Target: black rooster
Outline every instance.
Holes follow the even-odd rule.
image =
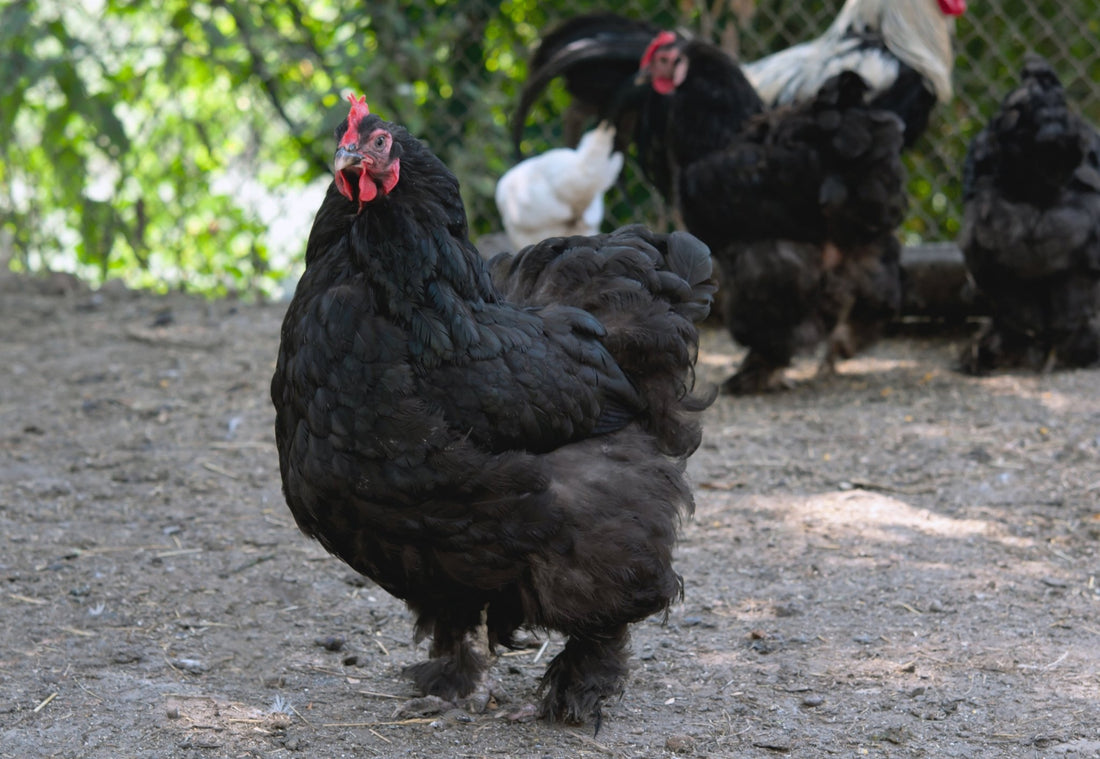
[[[509,645],[520,626],[560,630],[569,638],[544,675],[541,714],[550,719],[599,722],[602,702],[622,692],[627,666],[628,624],[667,609],[683,588],[670,563],[678,522],[694,506],[682,468],[701,438],[697,414],[712,400],[691,394],[698,321],[707,315],[713,290],[709,250],[686,232],[660,236],[638,226],[595,237],[554,238],[486,264],[470,242],[457,180],[441,161],[402,127],[383,121],[354,98],[350,116],[337,128],[336,178],[316,216],[306,252],[306,269],[286,314],[272,390],[284,494],[299,526],[337,556],[405,602],[413,612],[418,636],[432,636],[430,659],[409,669],[420,691],[450,700],[467,695],[480,683],[488,664],[473,641],[483,616],[490,645]]]
[[[1038,369],[1091,366],[1100,364],[1100,132],[1071,110],[1057,75],[1045,60],[1032,56],[1023,67],[1020,86],[1005,96],[1000,109],[970,145],[964,171],[964,222],[959,241],[972,277],[993,308],[992,320],[963,356],[963,369],[978,374],[1000,366],[1026,366]]]

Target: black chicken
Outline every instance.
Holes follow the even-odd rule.
[[[737,64],[720,48],[704,41],[688,39],[664,30],[654,37],[640,59],[640,69],[632,86],[619,92],[616,107],[636,113],[635,144],[639,166],[660,194],[679,211],[683,211],[679,197],[681,173],[688,165],[730,144],[741,132],[749,118],[763,111],[763,105]]]
[[[430,659],[409,669],[420,691],[450,700],[470,694],[487,670],[473,638],[484,620],[490,646],[511,644],[520,626],[560,630],[569,638],[543,676],[542,716],[567,721],[599,720],[603,701],[622,692],[627,666],[628,624],[664,610],[683,590],[670,562],[679,520],[694,507],[682,468],[701,438],[697,414],[713,399],[691,394],[698,321],[708,313],[713,288],[709,250],[686,232],[662,236],[636,226],[595,237],[554,238],[485,263],[467,237],[467,223],[455,176],[423,144],[352,97],[351,113],[337,129],[336,178],[316,216],[306,252],[306,269],[286,314],[272,392],[284,495],[301,529],[412,609],[418,636],[432,635]]]
[[[1020,86],[1005,97],[1000,109],[970,145],[964,171],[964,221],[959,240],[970,273],[993,309],[992,320],[963,355],[963,369],[980,374],[997,367],[1018,366],[1047,369],[1059,366],[1082,367],[1100,364],[1100,132],[1071,110],[1057,75],[1047,62],[1033,55],[1023,66]]]
[[[687,228],[710,246],[722,272],[724,321],[735,338],[750,349],[739,371],[723,386],[728,393],[750,393],[783,387],[782,372],[797,351],[830,337],[823,367],[830,370],[837,358],[849,356],[871,340],[900,307],[899,243],[893,232],[903,219],[907,204],[900,153],[904,130],[897,115],[866,106],[866,85],[859,76],[847,71],[828,81],[810,103],[753,114],[758,102],[735,62],[717,47],[664,32],[656,37],[642,60],[642,86],[649,90],[641,102],[639,124],[658,125],[648,146],[639,145],[640,162],[656,186],[679,211]]]
[[[868,85],[865,97],[871,107],[895,112],[904,122],[905,146],[911,146],[924,131],[935,103],[949,101],[953,93],[952,83],[954,18],[966,12],[966,0],[846,0],[830,27],[818,37],[741,66],[763,107],[789,106],[811,101],[828,80],[846,70],[859,74]],[[639,59],[660,29],[651,23],[607,13],[573,16],[544,35],[529,64],[529,73],[513,123],[513,137],[517,152],[529,110],[550,81],[561,75],[572,99],[567,118],[566,138],[573,144],[584,129],[577,116],[608,117],[613,109],[617,112],[620,140],[631,131],[633,110],[616,107],[623,97],[626,61]]]

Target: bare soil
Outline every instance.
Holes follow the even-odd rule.
[[[486,713],[394,714],[414,694],[400,669],[424,657],[403,607],[298,532],[281,497],[268,391],[283,307],[107,290],[93,293],[64,280],[47,283],[8,276],[0,299],[0,757],[670,757],[1097,757],[1100,747],[1100,371],[963,377],[952,368],[966,334],[891,336],[829,378],[812,379],[813,362],[798,364],[793,391],[756,398],[721,398],[707,414],[705,442],[690,464],[698,505],[677,553],[687,595],[666,620],[652,619],[634,627],[633,668],[625,697],[607,708],[601,731],[504,718],[534,697],[539,674],[562,642],[553,636],[495,660],[500,695]],[[700,361],[701,380],[721,381],[742,355],[721,330],[709,329]]]

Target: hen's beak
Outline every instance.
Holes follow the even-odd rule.
[[[345,169],[358,164],[364,159],[364,155],[356,151],[340,146],[336,151],[334,159],[334,163],[335,173],[338,174]]]

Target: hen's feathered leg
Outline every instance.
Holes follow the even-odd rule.
[[[541,712],[544,718],[578,724],[592,719],[597,733],[601,722],[603,702],[608,698],[622,696],[627,669],[629,633],[624,625],[597,633],[575,634],[569,637],[564,648],[552,661],[544,674],[540,688],[543,694]]]
[[[437,614],[431,619],[420,618],[416,627],[423,632],[430,626],[432,630],[432,642],[429,660],[407,667],[405,671],[423,695],[433,695],[451,701],[467,696],[478,687],[487,668],[487,658],[479,649],[475,639],[481,620],[481,609],[447,610]]]
[[[790,360],[773,360],[760,351],[750,348],[736,372],[721,385],[722,393],[733,395],[743,395],[788,390],[793,386],[784,374],[784,370],[790,365]]]

